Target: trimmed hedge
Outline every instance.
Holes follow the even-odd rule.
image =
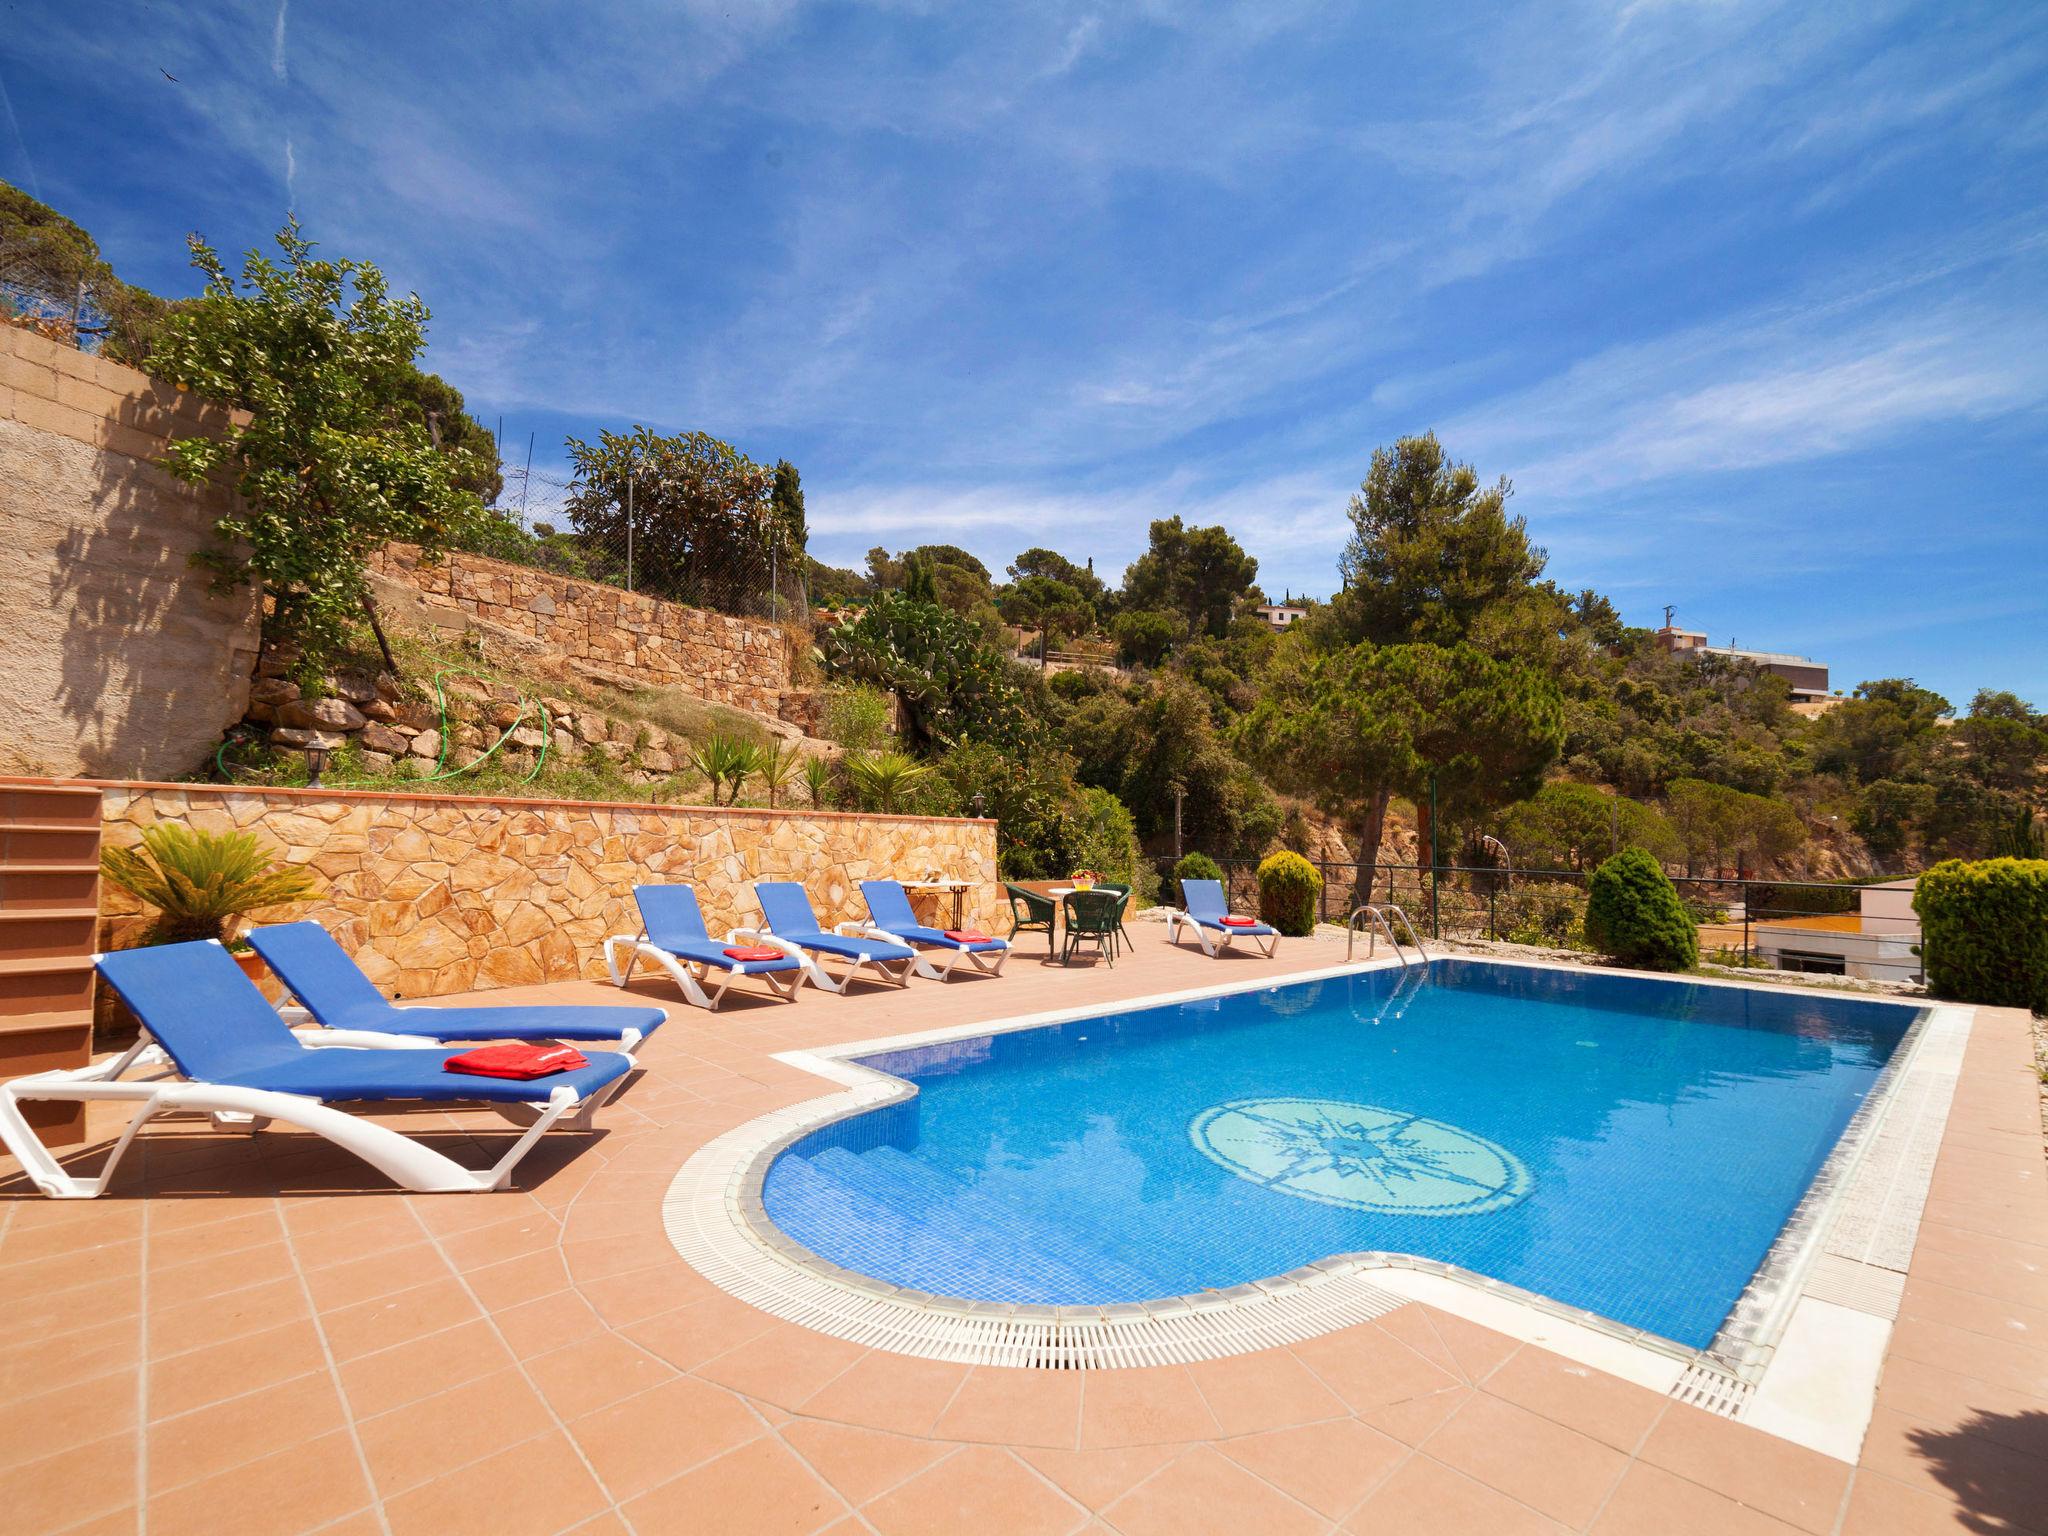
[[[1280,851],[1269,856],[1260,865],[1257,872],[1260,918],[1286,936],[1307,937],[1314,932],[1318,904],[1324,882],[1314,865],[1301,855],[1290,851]]]
[[[1180,894],[1182,905],[1185,906],[1185,895],[1179,892],[1179,881],[1186,879],[1209,879],[1221,882],[1224,877],[1220,866],[1210,857],[1199,852],[1190,852],[1183,857],[1174,865],[1173,872],[1176,892]]]
[[[2027,1008],[2048,1015],[2048,860],[2001,858],[1975,862],[1946,860],[1920,875],[1912,905],[1921,922],[1923,958],[1928,986],[1934,996],[1971,1003]]]
[[[1590,879],[1585,924],[1586,937],[1598,951],[1624,963],[1665,971],[1688,970],[1698,963],[1698,930],[1656,858],[1642,849],[1630,848],[1613,855],[1596,869]]]

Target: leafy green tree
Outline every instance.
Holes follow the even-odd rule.
[[[969,620],[935,603],[915,601],[906,594],[886,592],[876,597],[860,614],[820,635],[820,646],[832,671],[839,677],[889,689],[903,702],[907,740],[918,752],[929,753],[961,742],[986,741],[1017,751],[1042,742],[1047,731],[1021,681],[1019,669],[985,639]]]
[[[1175,645],[1186,638],[1186,623],[1179,615],[1152,610],[1131,610],[1120,613],[1115,620],[1113,631],[1117,643],[1119,660],[1126,665],[1158,667]]]
[[[1339,562],[1345,589],[1330,603],[1332,622],[1344,640],[1385,644],[1417,642],[1446,646],[1468,639],[1487,640],[1475,632],[1494,609],[1541,603],[1544,627],[1554,628],[1563,600],[1552,593],[1546,601],[1531,592],[1545,565],[1545,554],[1530,544],[1524,521],[1505,512],[1511,489],[1505,478],[1482,490],[1472,466],[1449,461],[1434,434],[1405,438],[1375,451],[1366,478],[1348,508],[1353,534]]]
[[[1933,810],[1934,792],[1932,785],[1883,778],[1861,787],[1849,823],[1880,867],[1899,868],[1917,829],[1924,828]]]
[[[1583,870],[1625,847],[1641,847],[1660,860],[1678,857],[1682,851],[1676,833],[1659,810],[1624,796],[1565,780],[1545,784],[1534,797],[1509,808],[1502,820],[1501,833],[1516,863],[1523,868],[1565,868]]]
[[[1806,840],[1806,830],[1793,807],[1782,801],[1694,778],[1674,779],[1667,790],[1667,811],[1684,852],[1688,876],[1704,861],[1716,874],[1732,866],[1740,873],[1754,874],[1800,847]]]
[[[869,578],[874,587],[883,590],[906,589],[914,566],[922,564],[931,578],[932,599],[965,616],[993,598],[993,583],[985,564],[965,550],[949,544],[931,544],[917,547],[892,557],[884,547],[871,548],[867,557]]]
[[[783,550],[804,551],[808,541],[808,527],[804,495],[798,468],[786,459],[780,459],[773,468],[770,492],[771,517],[775,525],[775,540]]]
[[[482,516],[480,502],[459,483],[470,474],[462,455],[436,448],[428,430],[407,412],[406,379],[423,344],[428,311],[416,294],[394,301],[378,268],[361,262],[318,260],[294,220],[277,236],[282,262],[249,252],[238,284],[212,249],[193,236],[193,262],[207,277],[203,295],[166,319],[151,364],[162,377],[248,414],[246,421],[222,420],[218,434],[173,441],[165,467],[194,484],[227,475],[240,495],[238,505],[217,522],[214,545],[200,557],[225,587],[257,579],[272,600],[271,632],[297,640],[310,668],[339,648],[365,598],[367,556],[395,539],[415,543],[434,554],[461,537]]]
[[[2039,779],[2041,759],[2048,756],[2048,720],[2035,712],[2029,704],[2008,691],[1981,690],[1974,696],[1968,716],[1956,723],[1951,734],[1962,753],[1966,772],[1987,788],[2021,795],[2032,792]]]
[[[1840,772],[1857,784],[1915,776],[1932,735],[1952,710],[1947,699],[1906,679],[1885,679],[1860,683],[1852,698],[1836,705],[1814,722],[1810,735],[1813,766],[1821,772]]]
[[[117,277],[85,229],[10,183],[0,180],[0,317],[13,316],[60,341],[89,350],[95,347],[108,359],[138,366],[147,362],[159,326],[176,306]]]
[[[932,564],[914,552],[904,561],[904,575],[903,596],[911,602],[934,605],[938,603],[938,593]]]
[[[803,549],[787,543],[793,531],[776,517],[772,502],[773,474],[729,444],[699,431],[665,437],[639,425],[626,435],[601,430],[595,444],[572,437],[566,441],[576,478],[567,507],[581,539],[620,560],[628,546],[629,508],[634,586],[694,605],[728,611],[759,611],[765,604],[777,566],[802,559]]]
[[[1078,591],[1100,617],[1111,607],[1109,589],[1094,571],[1092,560],[1083,565],[1078,565],[1055,551],[1042,547],[1034,547],[1021,552],[1007,568],[1007,573],[1013,582],[1036,576],[1063,582]]]
[[[408,410],[414,413],[436,448],[451,457],[454,483],[487,503],[494,503],[504,489],[496,441],[491,432],[466,411],[462,394],[438,376],[409,365],[400,375],[400,388]]]
[[[1563,744],[1562,703],[1554,683],[1518,664],[1494,661],[1470,646],[1359,646],[1315,656],[1290,647],[1269,671],[1265,695],[1240,724],[1239,742],[1286,786],[1313,800],[1351,825],[1357,850],[1359,899],[1369,899],[1388,802],[1403,793],[1425,808],[1433,781],[1442,810],[1464,817],[1529,796]]]
[[[1164,841],[1173,831],[1175,785],[1183,794],[1182,831],[1186,839],[1230,851],[1256,852],[1276,834],[1282,817],[1270,793],[1246,764],[1233,755],[1215,726],[1205,696],[1185,679],[1166,677],[1154,688],[1133,690],[1130,697],[1106,691],[1078,704],[1068,717],[1063,730],[1081,781],[1113,790],[1132,810],[1138,837],[1152,845]]]
[[[1240,604],[1253,592],[1259,564],[1220,526],[1188,528],[1178,515],[1150,523],[1148,550],[1126,570],[1120,602],[1123,607],[1175,612],[1184,618],[1191,632],[1221,637],[1227,632]]]
[[[1039,631],[1041,668],[1048,664],[1050,651],[1060,640],[1085,633],[1092,625],[1094,615],[1091,605],[1077,589],[1053,577],[1033,575],[1016,580],[997,594],[996,605],[1005,623]]]

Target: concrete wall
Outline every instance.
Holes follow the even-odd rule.
[[[146,376],[16,328],[0,324],[0,651],[6,658],[5,688],[0,694],[0,772],[163,778],[201,763],[245,708],[260,624],[255,593],[214,595],[207,576],[188,563],[228,504],[225,491],[189,487],[155,466],[171,438],[219,428],[225,414]]]
[[[287,860],[311,867],[325,888],[323,896],[274,918],[312,917],[324,922],[379,984],[411,998],[573,977],[604,978],[600,944],[608,935],[639,930],[630,888],[637,883],[692,883],[714,933],[759,918],[747,884],[756,879],[793,879],[805,883],[824,926],[865,915],[858,880],[885,877],[917,879],[933,869],[973,883],[964,917],[972,925],[995,925],[1000,904],[994,822],[876,815],[512,800],[183,785],[104,785],[102,846],[132,845],[151,823],[170,819],[207,830],[250,829],[277,845]],[[145,921],[132,900],[102,881],[102,916],[112,944],[124,943]]]
[[[587,675],[651,686],[678,686],[709,701],[786,719],[808,731],[814,729],[812,693],[790,688],[788,638],[777,623],[693,608],[605,584],[574,579],[466,553],[454,553],[425,564],[414,546],[394,543],[372,560],[372,571],[418,595],[423,607],[413,616],[434,623],[436,612],[497,627]]]

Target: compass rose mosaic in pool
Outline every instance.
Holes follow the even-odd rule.
[[[1196,1149],[1236,1175],[1280,1193],[1333,1205],[1413,1216],[1464,1216],[1500,1209],[1526,1198],[1535,1184],[1526,1166],[1502,1147],[1445,1122],[1369,1105],[1328,1099],[1262,1098],[1217,1105],[1194,1117],[1188,1131]]]

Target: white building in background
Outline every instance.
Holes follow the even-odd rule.
[[[1277,603],[1268,602],[1257,606],[1253,611],[1275,630],[1285,630],[1308,615],[1310,610],[1306,603],[1296,603],[1289,594]]]
[[[1877,980],[1916,980],[1923,972],[1918,952],[1922,932],[1912,906],[1917,876],[1862,889],[1858,912],[1761,920],[1751,925],[1751,944],[1758,957],[1775,968]]]

